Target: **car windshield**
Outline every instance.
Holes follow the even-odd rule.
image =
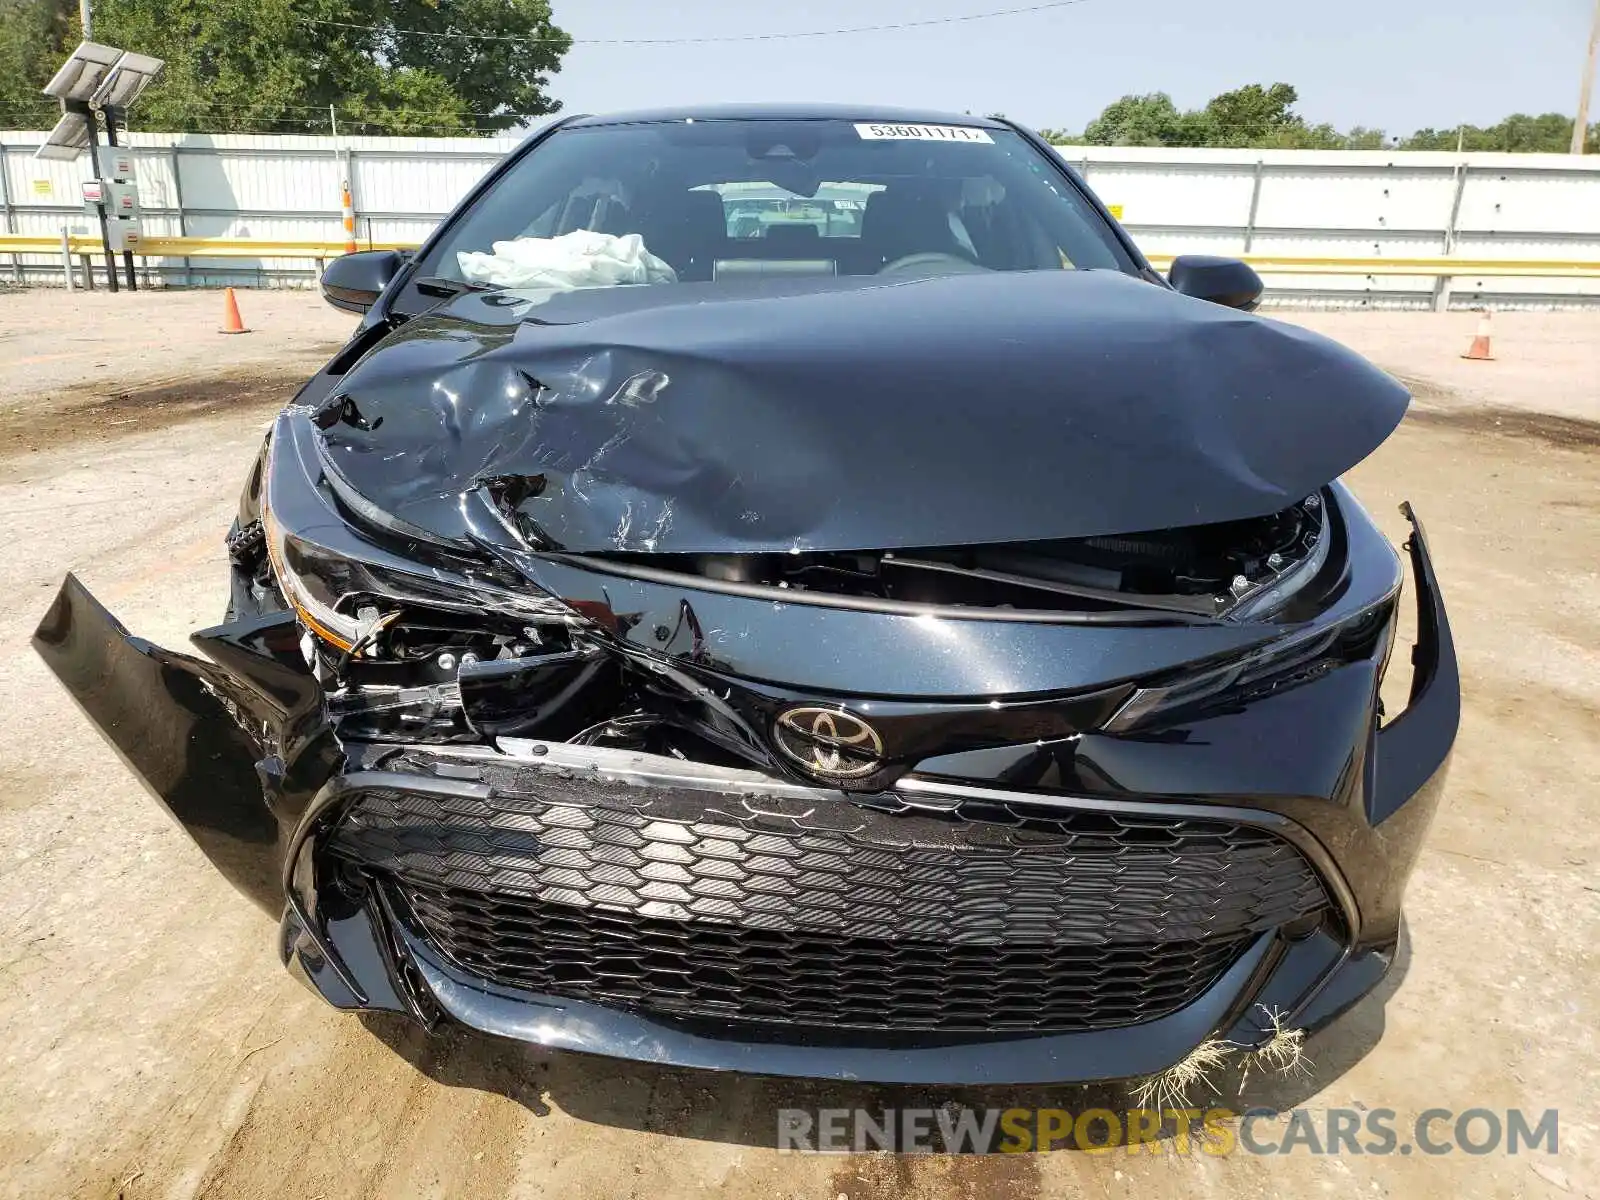
[[[1135,266],[1104,219],[1045,155],[1013,130],[967,126],[902,125],[831,120],[707,120],[583,126],[558,131],[521,158],[443,237],[419,272],[443,281],[490,287],[580,287],[624,283],[706,282],[755,277],[840,276],[1104,268],[1134,273]]]

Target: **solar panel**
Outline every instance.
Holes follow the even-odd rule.
[[[124,52],[116,62],[92,96],[90,102],[95,106],[126,109],[156,77],[164,67],[164,60],[133,52]]]
[[[74,162],[89,145],[88,117],[79,112],[64,112],[43,144],[33,154],[34,159]]]
[[[63,101],[88,101],[101,85],[110,70],[124,54],[120,49],[93,42],[82,42],[43,89],[45,94]]]

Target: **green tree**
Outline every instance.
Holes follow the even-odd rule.
[[[439,135],[499,131],[559,108],[548,87],[572,39],[553,24],[548,0],[97,0],[95,38],[166,59],[166,72],[132,110],[134,128],[187,131],[329,132],[329,106],[337,110],[341,130],[354,133]],[[62,0],[0,0],[54,33],[49,46],[12,52],[11,20],[0,43],[0,105],[29,103],[78,36],[75,7],[64,24],[57,15]]]
[[[1216,95],[1200,110],[1181,111],[1165,93],[1124,96],[1108,105],[1086,128],[1081,140],[1090,144],[1138,146],[1187,146],[1304,149],[1378,149],[1455,150],[1459,141],[1466,151],[1565,153],[1569,148],[1574,119],[1557,114],[1512,114],[1493,126],[1419,130],[1406,139],[1390,139],[1382,129],[1355,126],[1343,134],[1329,123],[1310,124],[1293,109],[1299,97],[1294,86],[1279,82],[1268,85],[1250,84]],[[1600,126],[1599,122],[1586,133],[1586,152],[1600,154]],[[1070,140],[1062,131],[1048,130],[1051,140]]]
[[[1144,95],[1127,95],[1107,106],[1098,117],[1086,126],[1082,140],[1088,144],[1133,146],[1202,146],[1212,144],[1214,133],[1206,113],[1180,112],[1167,94],[1158,92]]]
[[[1296,88],[1280,81],[1264,88],[1259,84],[1251,84],[1214,96],[1204,109],[1212,139],[1205,144],[1224,146],[1253,146],[1272,145],[1283,139],[1292,139],[1304,130],[1304,120],[1291,110],[1297,99]]]
[[[1444,129],[1424,128],[1400,142],[1401,149],[1436,150],[1456,150],[1458,145],[1465,151],[1531,152],[1566,153],[1570,148],[1574,119],[1554,112],[1535,116],[1519,113],[1510,115],[1494,125],[1485,127],[1466,125]],[[1600,123],[1588,129],[1585,141],[1586,152],[1600,153]]]
[[[1361,126],[1354,126],[1344,138],[1344,148],[1362,150],[1374,150],[1387,148],[1389,142],[1384,131],[1380,129],[1371,129]]]
[[[37,128],[54,123],[59,107],[39,92],[75,42],[78,26],[76,6],[57,0],[0,0],[0,128]]]

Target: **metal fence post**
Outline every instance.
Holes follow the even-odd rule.
[[[0,204],[3,204],[4,220],[4,233],[13,234],[20,232],[15,225],[15,215],[10,192],[8,174],[7,149],[4,143],[0,141]],[[15,253],[11,256],[14,281],[20,286],[24,281],[24,276],[21,253]]]
[[[61,249],[63,273],[66,288],[69,293],[74,291],[73,272],[69,229],[64,224],[61,228]]]
[[[1252,190],[1243,240],[1243,252],[1247,254],[1252,250],[1262,188],[1264,169],[1264,159],[1257,158],[1254,168]]]
[[[360,205],[360,197],[356,179],[355,152],[347,147],[344,151],[344,177],[349,186],[352,223],[352,235],[356,226],[355,222],[359,219]]]
[[[177,213],[178,232],[180,237],[188,237],[188,231],[182,191],[179,148],[175,141],[169,148],[169,159],[173,182],[173,195]],[[183,257],[184,287],[189,288],[192,284],[191,257]]]
[[[1454,167],[1454,184],[1452,204],[1443,234],[1443,255],[1448,256],[1455,254],[1457,239],[1457,226],[1468,170],[1465,159]],[[1453,276],[1442,275],[1436,278],[1433,307],[1436,312],[1448,311],[1451,295]]]

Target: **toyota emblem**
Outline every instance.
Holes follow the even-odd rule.
[[[862,778],[882,768],[883,743],[876,730],[860,718],[844,710],[808,706],[788,709],[779,715],[774,726],[775,741],[780,750],[811,774],[826,779]]]

